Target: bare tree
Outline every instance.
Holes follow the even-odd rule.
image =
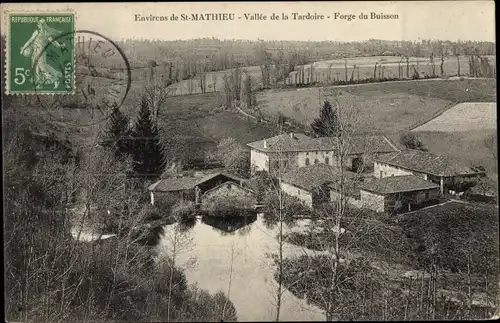
[[[171,89],[170,85],[174,82],[165,75],[165,73],[150,80],[150,82],[145,86],[144,91],[144,97],[148,104],[151,109],[153,121],[156,123],[158,122],[158,118],[160,111],[167,99],[170,94]]]
[[[160,266],[166,275],[168,289],[167,298],[167,314],[166,318],[167,322],[170,322],[172,313],[172,295],[175,288],[182,282],[176,275],[176,268],[181,268],[186,269],[195,266],[197,260],[193,257],[189,257],[186,259],[180,259],[180,256],[190,251],[193,246],[193,240],[189,232],[183,230],[182,225],[178,218],[178,222],[168,227],[165,232],[161,241],[163,253]]]

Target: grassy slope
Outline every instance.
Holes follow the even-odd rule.
[[[264,91],[259,93],[257,99],[261,109],[265,112],[275,114],[279,112],[305,123],[309,123],[317,116],[320,104],[326,97],[335,95],[341,107],[358,107],[360,114],[360,122],[357,130],[373,132],[398,132],[426,122],[440,112],[455,103],[462,102],[489,102],[496,101],[494,80],[474,79],[465,79],[463,80],[427,80],[387,83],[377,83],[354,86],[318,88],[310,88]]]
[[[457,103],[464,102],[496,102],[496,94],[495,81],[491,79],[464,79],[440,81],[431,80],[390,83],[378,83],[361,85],[357,86],[330,88],[339,93],[338,100],[341,106],[351,104],[359,107],[361,111],[359,126],[360,131],[371,131],[384,133],[395,142],[399,144],[400,133],[426,122],[438,115],[444,110]],[[490,175],[494,177],[498,174],[496,144],[492,145],[487,143],[487,139],[496,138],[496,130],[476,130],[450,133],[442,132],[418,132],[430,152],[447,154],[461,159],[470,164],[484,166]],[[286,115],[309,124],[317,115],[319,109],[318,88],[305,88],[297,90],[291,89],[279,91],[267,91],[260,93],[258,97],[261,109],[270,113],[276,113],[280,111]]]
[[[398,141],[399,136],[397,132],[408,128],[417,123],[423,123],[436,112],[454,102],[475,101],[496,101],[493,80],[456,80],[454,81],[420,81],[352,86],[347,94],[346,88],[337,88],[342,93],[338,100],[353,101],[363,108],[360,122],[362,129],[393,133],[392,138]],[[171,156],[187,158],[202,158],[205,150],[213,146],[221,139],[230,136],[243,144],[272,135],[272,131],[264,125],[248,120],[237,113],[221,110],[222,99],[219,93],[207,93],[194,95],[170,97],[161,111],[162,118],[160,125],[165,140],[171,148]],[[488,171],[496,173],[496,161],[493,157],[492,150],[484,145],[484,141],[488,134],[453,134],[430,133],[421,136],[431,151],[454,154],[476,164],[482,164]],[[266,109],[273,112],[281,111],[302,120],[311,120],[316,116],[319,103],[317,88],[307,88],[298,90],[274,91],[266,91],[259,94],[268,100]],[[64,135],[90,144],[93,136],[103,125],[87,127],[80,126],[89,123],[90,117],[86,111],[65,111],[63,120],[53,120],[54,124],[60,127]],[[137,104],[143,86],[140,82],[134,82],[122,108],[134,121],[139,105]],[[30,111],[54,119],[44,111]],[[290,103],[299,108],[285,110]],[[99,78],[94,85],[99,88]],[[456,148],[466,146],[466,150]]]
[[[203,158],[205,150],[215,146],[221,139],[228,137],[232,137],[242,144],[261,139],[271,135],[270,131],[267,127],[245,119],[239,114],[229,111],[221,109],[222,99],[217,93],[208,93],[188,96],[178,96],[169,98],[160,113],[161,117],[160,125],[165,140],[172,149],[172,154],[189,159],[198,158]]]

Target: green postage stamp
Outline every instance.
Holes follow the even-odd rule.
[[[7,45],[6,88],[7,94],[74,94],[75,82],[75,17],[74,13],[62,12],[46,13],[8,13],[8,30]]]

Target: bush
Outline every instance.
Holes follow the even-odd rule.
[[[195,216],[196,208],[195,203],[191,201],[180,201],[174,205],[171,211],[171,215],[176,219],[179,221],[183,221],[193,217]]]
[[[267,171],[254,171],[253,177],[250,181],[250,185],[256,194],[257,201],[262,202],[266,196],[266,192],[272,188],[275,181],[270,175]]]
[[[299,215],[311,215],[311,210],[306,206],[297,198],[289,195],[285,193],[282,193],[282,218],[285,220],[290,220]],[[278,220],[280,208],[279,201],[279,192],[272,190],[268,190],[263,202],[264,206],[264,212],[266,217],[270,220]]]
[[[225,197],[220,199],[214,199],[204,200],[201,206],[201,210],[211,216],[224,217],[238,215],[242,215],[242,213],[245,213],[253,208],[253,205],[250,200],[234,197]]]
[[[415,133],[411,132],[407,132],[400,135],[400,143],[409,149],[416,149],[424,151],[428,150],[424,147],[424,145],[420,137],[418,137]]]
[[[244,177],[248,177],[250,172],[250,155],[249,150],[244,147],[231,137],[229,137],[221,140],[215,149],[207,152],[205,158],[205,163],[208,164],[222,165],[230,172]]]
[[[469,269],[474,273],[493,273],[498,271],[498,211],[495,206],[454,203],[448,203],[434,208],[417,211],[410,216],[401,218],[400,222],[412,250],[410,254],[418,267],[425,268],[434,260],[439,263],[439,267],[456,272],[467,272],[467,256],[469,255],[473,258]]]

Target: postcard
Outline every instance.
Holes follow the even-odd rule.
[[[131,321],[135,322],[234,321],[364,321],[465,320],[499,318],[499,240],[495,13],[494,1],[286,1],[278,2],[227,2],[21,3],[1,4],[3,162],[5,317],[8,322]]]

